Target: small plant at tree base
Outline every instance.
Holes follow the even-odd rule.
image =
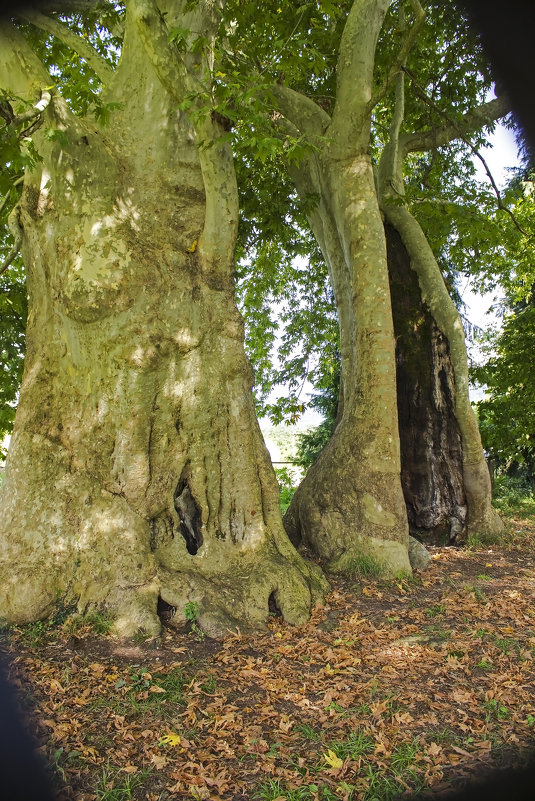
[[[189,602],[185,605],[184,612],[185,618],[190,624],[190,633],[193,634],[198,641],[204,641],[205,635],[198,625],[197,621],[200,608],[198,602]]]
[[[382,576],[384,572],[384,567],[380,560],[372,554],[361,554],[361,555],[354,557],[348,564],[347,572],[356,576],[368,576],[372,578],[378,578]]]

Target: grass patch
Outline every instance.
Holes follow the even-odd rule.
[[[135,798],[135,791],[139,788],[143,786],[151,772],[151,769],[143,769],[134,774],[125,774],[117,768],[108,766],[103,769],[96,786],[95,793],[97,801],[129,801]]]
[[[373,752],[375,743],[372,737],[363,732],[358,731],[351,733],[346,741],[336,741],[331,743],[328,747],[338,758],[344,760],[349,757],[351,760],[356,760],[360,757]]]
[[[493,499],[494,505],[506,515],[535,516],[535,494],[524,478],[514,478],[504,475],[496,477],[494,484]]]
[[[348,561],[346,570],[348,574],[357,577],[361,577],[380,578],[384,573],[384,565],[377,557],[372,554],[366,554],[362,554],[354,557]]]
[[[444,604],[436,604],[426,610],[426,614],[430,617],[435,617],[440,615],[444,615],[446,612],[446,608]]]
[[[112,709],[116,713],[131,718],[143,714],[146,710],[154,711],[164,719],[168,719],[176,715],[176,707],[182,707],[186,705],[187,701],[185,690],[191,681],[191,677],[186,675],[182,668],[175,668],[166,673],[151,673],[141,666],[132,665],[128,679],[119,679],[114,686],[116,693],[113,697],[103,696],[98,698],[92,703],[95,708],[104,707]],[[209,678],[206,686],[214,686]]]
[[[485,719],[486,723],[493,721],[502,721],[510,719],[510,713],[506,706],[502,704],[496,699],[492,699],[484,701],[483,706],[485,710]]]
[[[321,734],[318,732],[311,726],[307,724],[301,724],[295,727],[295,731],[297,731],[301,733],[304,739],[312,741],[317,741],[321,739]]]

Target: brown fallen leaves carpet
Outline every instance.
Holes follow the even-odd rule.
[[[521,762],[534,746],[535,729],[535,522],[516,521],[516,533],[508,544],[465,551],[448,548],[434,548],[431,569],[411,580],[386,581],[365,576],[343,579],[331,577],[332,592],[307,625],[295,630],[273,616],[266,634],[230,637],[220,644],[178,625],[166,629],[162,642],[125,644],[95,630],[106,628],[106,620],[96,617],[81,623],[68,619],[4,632],[4,650],[9,654],[11,673],[61,801],[108,801],[189,799],[283,801],[385,801],[418,792],[438,796],[493,767]]]

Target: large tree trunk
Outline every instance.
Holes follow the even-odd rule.
[[[448,359],[453,375],[453,380],[449,385],[454,387],[453,408],[461,440],[462,454],[462,478],[467,511],[465,527],[458,531],[457,523],[452,534],[458,542],[464,541],[470,535],[492,538],[499,536],[503,530],[503,525],[496,511],[492,508],[490,478],[484,455],[476,419],[470,403],[468,369],[464,330],[460,318],[446,287],[438,265],[423,231],[406,206],[399,204],[399,198],[393,201],[387,197],[382,202],[387,221],[397,232],[409,257],[411,266],[417,275],[422,299],[442,337],[448,352]],[[440,439],[433,444],[436,449],[440,448]]]
[[[305,163],[290,168],[298,192],[304,198],[315,196],[320,199],[308,218],[329,268],[339,316],[341,348],[341,398],[337,424],[331,439],[295,494],[284,521],[293,543],[310,545],[331,570],[352,570],[363,556],[374,556],[387,572],[411,571],[408,555],[408,525],[400,478],[400,452],[397,419],[395,350],[384,229],[378,203],[372,162],[369,149],[376,44],[390,1],[386,0],[355,0],[347,18],[341,41],[337,70],[337,98],[332,118],[305,97],[281,89],[276,91],[282,113],[299,129],[303,128],[315,142],[317,152]]]
[[[456,542],[461,540],[466,528],[467,507],[463,479],[462,440],[455,414],[455,384],[448,343],[422,300],[417,275],[411,268],[407,252],[396,230],[385,224],[396,347],[398,418],[401,448],[402,483],[411,534],[426,542]]]
[[[375,557],[387,572],[410,571],[408,556],[408,527],[400,479],[400,454],[397,424],[394,336],[390,299],[384,230],[377,203],[371,160],[364,154],[341,164],[337,160],[315,159],[320,203],[310,216],[311,224],[329,266],[339,315],[341,346],[341,398],[337,424],[331,439],[300,485],[285,516],[285,526],[293,542],[307,544],[333,570],[352,570],[366,554]]]
[[[280,516],[276,482],[253,410],[251,371],[243,351],[243,332],[233,293],[233,250],[237,219],[236,190],[231,162],[224,144],[199,152],[195,128],[163,89],[140,46],[133,23],[129,22],[123,55],[108,98],[122,103],[106,130],[74,117],[57,96],[47,113],[46,125],[63,133],[52,142],[40,134],[35,138],[43,161],[26,176],[20,212],[30,305],[25,371],[0,507],[0,617],[18,623],[49,616],[60,599],[83,612],[91,608],[109,609],[120,635],[159,631],[158,598],[176,608],[180,617],[187,602],[199,603],[199,622],[209,633],[222,634],[229,627],[261,626],[267,617],[269,604],[275,604],[290,623],[302,623],[325,585],[317,570],[304,562],[287,539]],[[25,72],[29,56],[22,42],[10,31],[2,73],[3,84],[18,94],[29,90]]]

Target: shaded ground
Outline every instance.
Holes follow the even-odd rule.
[[[308,626],[292,629],[273,617],[267,633],[256,637],[232,636],[221,643],[202,638],[202,634],[170,623],[161,642],[126,645],[95,631],[106,629],[106,620],[96,617],[81,623],[68,618],[54,626],[38,624],[6,632],[4,647],[12,659],[11,673],[58,789],[60,801],[103,801],[188,799],[286,801],[384,801],[417,791],[435,796],[494,765],[512,764],[535,746],[535,522],[517,521],[508,545],[463,552],[450,548],[434,548],[431,570],[411,580],[386,582],[366,576],[342,580],[333,578],[327,605],[316,611]]]

